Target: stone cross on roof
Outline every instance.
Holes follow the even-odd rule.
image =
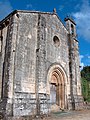
[[[56,14],[56,8],[54,8],[53,11],[54,14]]]

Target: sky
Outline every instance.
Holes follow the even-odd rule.
[[[76,24],[77,32],[77,38],[79,42],[80,59],[80,63],[83,69],[83,66],[90,66],[90,0],[0,0],[0,20],[1,20],[5,17],[11,12],[14,10],[31,10],[35,11],[50,12],[52,13],[54,8],[56,8],[57,14],[64,24],[64,18],[67,16],[71,16],[75,21],[77,25]]]

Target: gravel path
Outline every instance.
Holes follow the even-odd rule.
[[[45,118],[40,118],[42,119],[38,118],[40,119],[34,119],[37,120],[90,120],[90,110],[84,110],[80,111],[70,111],[62,112],[52,113],[49,117]]]

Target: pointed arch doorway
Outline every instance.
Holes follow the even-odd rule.
[[[60,107],[58,108],[64,109],[65,107],[65,81],[66,77],[65,73],[63,69],[60,65],[54,65],[49,69],[48,76],[49,82],[50,96],[50,105],[53,106],[55,106],[53,105]]]

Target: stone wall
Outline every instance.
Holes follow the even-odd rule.
[[[48,83],[47,78],[48,71],[51,65],[54,64],[61,64],[64,69],[66,73],[68,78],[67,79],[69,78],[68,56],[68,48],[67,35],[67,31],[63,24],[60,21],[56,15],[36,13],[25,13],[22,12],[18,13],[18,23],[17,28],[18,26],[15,54],[15,60],[14,67],[15,65],[14,72],[14,96],[15,98],[13,104],[14,108],[13,109],[13,114],[16,115],[24,115],[26,110],[27,111],[27,115],[30,114],[47,114],[49,111],[49,96],[50,96],[47,92],[47,81]],[[60,46],[55,46],[55,44],[53,40],[54,36],[58,37],[60,41]],[[66,95],[70,91],[67,91],[70,88],[66,88]],[[69,80],[64,82],[66,83],[64,84],[69,84]],[[33,97],[28,97],[28,95],[30,96],[34,95],[34,99]],[[26,96],[26,98],[24,98],[24,93]],[[30,102],[31,104],[32,102],[32,108],[31,106]],[[19,97],[22,96],[22,98]]]
[[[22,115],[20,116],[27,115],[36,114],[36,92],[35,94],[36,88],[36,56],[37,38],[37,20],[38,22],[37,16],[36,14],[24,13],[18,13],[18,26],[17,24],[18,29],[17,34],[17,38],[15,51],[15,55],[14,72],[14,92],[13,111],[13,115],[15,116],[17,116]]]
[[[2,79],[3,73],[2,75],[3,71],[3,65],[5,53],[6,40],[7,36],[7,27],[6,27],[2,30],[0,30],[0,38],[1,44],[0,48],[1,46],[0,59],[0,99],[2,95],[1,90],[2,92]]]
[[[67,18],[65,19],[67,28],[69,32],[68,37],[69,53],[69,63],[70,79],[70,92],[71,90],[70,95],[72,97],[67,98],[69,99],[69,103],[70,103],[72,107],[69,109],[78,109],[77,105],[78,106],[81,106],[79,105],[83,104],[83,99],[81,95],[81,86],[80,75],[80,71],[79,64],[80,66],[79,56],[79,52],[78,41],[76,35],[76,28],[75,24],[76,25],[74,21],[73,21],[69,18]],[[71,28],[73,25],[73,31]],[[80,108],[84,108],[82,107],[84,106],[80,107]]]
[[[60,70],[60,74],[63,81],[65,83],[63,88],[65,88],[64,93],[63,91],[64,97],[65,99],[63,103],[65,103],[64,107],[70,109],[72,108],[72,100],[71,90],[73,90],[73,93],[80,95],[80,83],[79,81],[76,85],[76,79],[78,82],[79,76],[79,72],[78,50],[77,46],[78,46],[77,42],[74,41],[74,43],[76,52],[73,50],[74,46],[71,48],[73,48],[71,52],[72,54],[74,52],[75,61],[71,58],[73,63],[71,67],[72,67],[73,76],[71,85],[70,70],[69,62],[70,58],[69,49],[68,32],[64,25],[63,25],[61,21],[56,14],[46,13],[37,12],[23,11],[17,11],[8,18],[5,18],[9,20],[9,23],[4,26],[2,30],[3,31],[2,36],[3,34],[2,54],[0,54],[0,67],[1,65],[0,74],[0,80],[1,82],[3,77],[3,86],[0,90],[0,92],[2,88],[2,100],[1,104],[0,109],[4,108],[4,114],[5,112],[7,116],[18,116],[16,117],[23,116],[38,115],[45,114],[49,114],[50,110],[50,85],[49,87],[50,82],[50,78],[49,71],[51,67],[55,69],[55,66],[59,66]],[[76,99],[73,99],[76,104],[78,99],[76,97],[78,96],[72,96]],[[54,70],[52,69],[51,73]]]

